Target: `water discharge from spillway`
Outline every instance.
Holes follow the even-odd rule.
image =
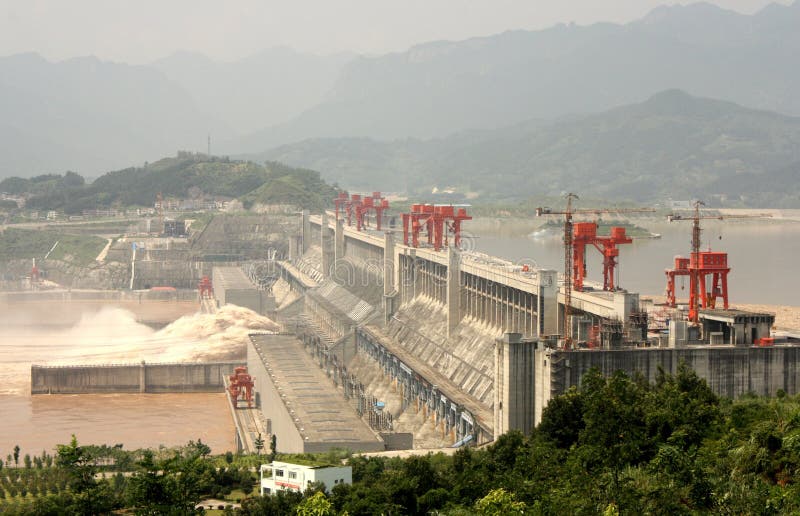
[[[133,312],[117,307],[106,307],[32,303],[28,306],[12,305],[0,310],[0,413],[4,417],[0,435],[0,450],[5,456],[16,443],[27,453],[40,453],[43,448],[51,452],[56,444],[68,442],[72,433],[83,443],[124,443],[126,448],[168,446],[183,444],[189,440],[201,438],[217,453],[234,449],[232,426],[224,395],[219,393],[179,394],[107,394],[30,396],[30,364],[60,365],[67,364],[103,364],[147,362],[182,362],[244,359],[248,333],[278,330],[273,322],[249,310],[231,306],[222,307],[217,313],[185,315],[158,331],[138,322]],[[148,307],[151,311],[174,306],[154,304]]]
[[[263,331],[275,331],[279,328],[271,320],[245,308],[226,305],[214,314],[198,313],[181,317],[162,329],[156,330],[137,322],[133,313],[121,308],[105,307],[95,312],[85,312],[72,327],[54,329],[31,320],[0,321],[0,394],[22,394],[29,390],[30,365],[101,364],[133,363],[143,360],[150,362],[184,362],[244,359],[248,333]]]

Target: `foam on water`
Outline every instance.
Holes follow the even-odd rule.
[[[148,362],[172,362],[237,359],[244,358],[248,334],[254,331],[277,331],[278,327],[273,321],[245,308],[227,305],[214,314],[198,313],[182,317],[159,331],[137,322],[132,312],[119,308],[106,307],[98,311],[84,314],[74,326],[60,330],[40,329],[26,321],[0,324],[0,394],[21,394],[27,391],[31,364],[49,365],[130,363],[144,360]]]

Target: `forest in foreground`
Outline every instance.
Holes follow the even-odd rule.
[[[45,451],[33,458],[17,449],[8,454],[0,474],[0,514],[195,514],[198,501],[237,494],[242,508],[220,506],[214,513],[327,515],[424,514],[456,515],[487,514],[797,514],[800,510],[800,397],[778,392],[774,398],[745,397],[736,401],[717,397],[693,371],[682,365],[674,375],[661,373],[654,383],[618,372],[607,379],[594,370],[585,375],[582,384],[550,402],[537,429],[530,436],[510,431],[485,448],[461,448],[452,455],[430,454],[406,458],[364,457],[337,450],[314,459],[332,462],[344,461],[353,467],[353,485],[336,485],[326,494],[323,485],[313,485],[305,493],[285,492],[265,497],[257,496],[257,465],[276,457],[282,460],[302,459],[273,452],[261,455],[214,455],[200,440],[176,449],[126,451],[120,446],[82,446],[74,439],[51,456]]]

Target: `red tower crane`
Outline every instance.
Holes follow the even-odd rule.
[[[699,309],[704,308],[715,308],[717,298],[722,298],[724,308],[728,309],[729,305],[727,276],[730,271],[727,262],[727,253],[721,252],[701,251],[701,231],[700,220],[707,219],[723,220],[734,218],[758,218],[771,217],[771,214],[743,215],[701,215],[699,208],[705,204],[700,200],[694,202],[694,214],[689,217],[673,214],[668,215],[669,222],[691,220],[693,224],[692,235],[692,248],[690,258],[675,257],[675,268],[665,270],[667,281],[666,295],[668,306],[675,307],[676,303],[675,280],[676,276],[690,276],[689,320],[695,325],[699,324]],[[712,275],[712,291],[706,291],[706,282],[708,274]]]
[[[419,248],[420,242],[419,238],[422,230],[426,231],[427,243],[438,251],[449,244],[449,236],[452,235],[453,245],[457,248],[461,248],[461,226],[462,222],[473,219],[467,213],[464,207],[457,208],[451,205],[414,204],[411,208],[411,212],[402,214],[404,240],[404,244]]]
[[[573,224],[573,215],[599,215],[605,213],[639,213],[656,211],[651,208],[621,209],[572,209],[572,201],[580,199],[575,193],[567,193],[566,198],[566,207],[564,211],[555,211],[546,207],[536,208],[536,216],[549,215],[564,215],[564,299],[564,329],[563,334],[565,342],[565,347],[570,348],[572,343],[570,314],[571,310],[571,296],[573,288],[578,291],[582,290],[585,273],[585,247],[588,242],[594,244],[597,239],[596,232],[596,224],[590,222],[590,226],[586,226],[581,223]],[[604,287],[613,288],[614,269],[619,252],[615,245],[622,243],[629,243],[623,228],[614,228],[623,230],[608,238],[608,242],[596,244],[603,247],[604,261]],[[576,235],[575,229],[578,230],[578,245],[575,239]],[[579,255],[576,265],[575,253]],[[594,225],[594,232],[590,229]]]

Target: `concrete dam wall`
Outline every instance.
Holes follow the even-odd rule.
[[[224,392],[224,376],[232,373],[235,367],[242,364],[237,362],[150,364],[142,362],[138,364],[110,365],[31,366],[31,394],[76,394],[99,393],[169,393]]]

